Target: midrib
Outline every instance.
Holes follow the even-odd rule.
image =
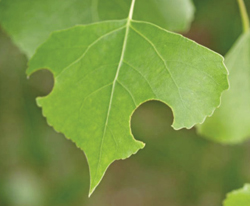
[[[122,49],[121,55],[114,80],[113,79],[112,87],[109,104],[108,110],[107,112],[105,124],[101,142],[99,155],[97,168],[95,176],[96,176],[100,166],[100,161],[102,153],[102,148],[106,133],[107,129],[108,121],[109,121],[109,117],[112,105],[113,98],[115,90],[117,79],[119,75],[120,70],[122,66],[125,53],[127,44],[130,27],[131,19],[132,21],[133,12],[134,8],[135,0],[132,0],[131,6],[127,20],[126,28],[125,33]]]

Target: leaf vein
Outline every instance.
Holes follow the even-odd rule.
[[[88,98],[94,94],[100,91],[108,86],[112,85],[113,83],[114,82],[107,84],[94,91],[89,94],[83,99],[82,104],[80,108],[80,113],[83,107],[84,103],[86,100]]]
[[[98,160],[96,173],[95,175],[96,177],[97,172],[99,169],[100,165],[100,161],[102,153],[102,148],[106,132],[106,130],[108,123],[113,98],[115,89],[115,85],[123,62],[123,60],[125,53],[128,37],[129,32],[130,24],[131,19],[129,17],[126,24],[126,27],[123,44],[122,47],[121,56],[119,62],[119,63],[115,77],[113,83],[112,90],[111,92],[109,105],[106,117],[105,126],[104,124],[104,129],[102,137],[102,141],[101,142],[99,156]]]
[[[135,99],[130,90],[118,80],[116,81],[123,87],[126,92],[127,90],[127,92],[131,97],[135,106],[137,106]]]
[[[152,46],[156,53],[162,61],[163,62],[165,67],[169,74],[171,78],[171,79],[175,85],[177,89],[179,96],[183,106],[184,107],[186,108],[187,112],[189,111],[186,104],[185,103],[180,92],[179,87],[176,82],[175,79],[174,79],[172,74],[166,63],[166,62],[156,47],[146,36],[142,34],[132,26],[131,27],[132,29],[144,39]]]
[[[143,77],[143,78],[146,82],[150,88],[152,92],[155,96],[157,99],[158,97],[151,86],[147,78],[138,70],[132,65],[126,61],[124,59],[123,62],[129,66],[131,68],[136,71],[139,75]]]
[[[114,135],[113,134],[112,130],[108,127],[107,127],[111,134],[113,140],[114,140],[116,147],[119,147],[118,146],[118,144],[116,140]],[[118,148],[116,148],[116,149],[117,149]]]
[[[101,36],[89,45],[87,48],[80,57],[70,64],[63,69],[62,70],[57,76],[57,78],[61,75],[68,69],[73,65],[80,61],[80,60],[84,58],[84,57],[91,48],[104,38],[116,32],[125,28],[127,26],[123,26],[119,28],[111,31]]]

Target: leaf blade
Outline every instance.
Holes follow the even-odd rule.
[[[163,102],[172,108],[175,118],[173,125],[176,129],[184,127],[191,127],[198,122],[200,122],[219,105],[221,92],[228,87],[226,70],[221,56],[179,35],[169,32],[149,23],[127,19],[118,21],[110,21],[82,26],[78,26],[64,31],[54,33],[37,51],[33,58],[29,61],[28,75],[41,68],[50,68],[54,74],[55,85],[52,91],[48,96],[37,99],[38,103],[43,109],[43,113],[49,123],[58,131],[63,133],[74,142],[85,152],[89,165],[91,178],[90,195],[99,183],[108,167],[113,161],[127,158],[144,147],[144,143],[134,139],[130,126],[131,115],[139,105],[148,100],[155,99]],[[202,73],[193,77],[198,69],[191,69],[200,64],[200,69],[210,73],[217,80],[217,85]],[[206,56],[207,64],[203,65],[204,60],[200,57],[201,53]],[[198,94],[190,96],[190,90],[195,90]],[[183,46],[191,47],[195,52],[191,52]],[[72,46],[72,56],[67,56]],[[60,52],[54,52],[56,48],[61,48]],[[180,66],[180,62],[184,62],[186,66]],[[88,37],[89,33],[93,33],[92,37]],[[179,53],[188,54],[190,56],[181,55]],[[202,101],[197,101],[197,95]],[[80,51],[75,47],[80,46]],[[201,82],[200,77],[204,77]],[[205,85],[201,88],[201,83]],[[212,90],[207,91],[207,87]]]

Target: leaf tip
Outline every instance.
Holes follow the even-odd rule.
[[[92,188],[89,189],[88,198],[90,198],[93,193],[94,192],[96,187]]]

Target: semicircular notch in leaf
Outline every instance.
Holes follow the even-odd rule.
[[[215,141],[223,143],[238,143],[250,137],[250,129],[249,125],[250,121],[250,57],[250,31],[240,37],[229,53],[225,56],[225,62],[227,66],[230,73],[229,77],[230,83],[230,90],[226,91],[222,96],[222,103],[220,107],[215,112],[212,117],[207,118],[207,120],[201,125],[197,125],[198,131],[200,134],[205,136]]]
[[[250,206],[250,184],[246,184],[242,189],[236,190],[228,194],[226,199],[223,204],[223,206]]]
[[[85,24],[105,20],[122,19],[126,18],[129,11],[131,0],[74,0],[72,1],[64,0],[0,0],[0,24],[9,34],[17,45],[30,57],[33,55],[37,47],[48,38],[49,34],[54,31],[68,28],[80,24]],[[135,19],[148,21],[156,24],[170,30],[177,31],[184,31],[188,29],[193,18],[194,11],[194,7],[191,0],[137,0],[137,5],[135,9]]]
[[[134,139],[130,127],[130,118],[135,109],[144,102],[153,99],[164,102],[171,107],[174,114],[173,128],[179,129],[184,127],[191,128],[194,124],[203,122],[206,116],[212,114],[214,110],[220,103],[221,92],[228,88],[227,71],[223,63],[223,58],[217,54],[180,35],[169,32],[152,24],[131,20],[132,12],[129,19],[116,21],[110,21],[82,26],[77,26],[70,29],[53,33],[50,37],[38,50],[29,62],[28,75],[41,68],[47,68],[54,74],[55,84],[53,91],[46,97],[38,98],[37,102],[43,109],[43,113],[49,123],[58,131],[63,133],[85,152],[89,165],[91,178],[90,195],[99,183],[109,165],[115,160],[127,158],[145,146],[143,143]]]

